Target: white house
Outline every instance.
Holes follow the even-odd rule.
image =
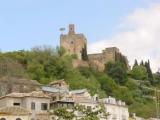
[[[31,120],[47,120],[49,119],[49,115],[48,111],[50,108],[50,97],[43,93],[44,92],[38,91],[33,91],[35,92],[27,93],[12,93],[7,95],[0,98],[0,108],[11,107],[18,107],[28,110],[31,114],[32,112],[31,116]],[[6,120],[10,120],[12,119],[8,119]],[[2,118],[3,116],[0,115]],[[22,117],[21,120],[23,120]],[[16,108],[15,111],[17,110]]]
[[[28,110],[21,107],[15,106],[11,106],[13,107],[8,107],[0,108],[0,120],[30,120],[31,118],[31,114]]]
[[[100,101],[103,103],[104,103],[105,107],[107,113],[109,113],[108,120],[127,120],[129,119],[129,115],[128,108],[125,104],[126,103],[119,100],[120,101],[116,101],[116,99],[112,97],[108,97],[110,98],[105,98]]]

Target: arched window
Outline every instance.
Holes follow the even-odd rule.
[[[1,118],[0,120],[6,120],[6,118]]]
[[[20,118],[16,118],[16,120],[23,120]]]

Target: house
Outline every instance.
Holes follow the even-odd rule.
[[[28,110],[18,106],[10,106],[12,107],[8,107],[0,108],[0,120],[30,120],[31,116],[31,114]]]
[[[34,91],[30,93],[12,93],[4,96],[0,98],[0,108],[11,107],[20,107],[27,110],[31,113],[32,113],[31,115],[31,119],[34,120],[34,119],[39,120],[47,120],[49,119],[49,115],[48,111],[50,108],[50,97],[42,92],[43,91]]]
[[[69,85],[63,78],[62,80],[58,80],[54,81],[49,84],[50,87],[54,87],[66,90],[69,90]]]
[[[128,108],[125,103],[126,102],[119,101],[121,100],[117,101],[116,100],[116,99],[112,97],[108,97],[110,98],[105,98],[99,101],[104,104],[106,112],[109,113],[108,120],[114,120],[112,119],[117,120],[127,120],[129,119],[129,115]]]
[[[58,81],[54,81],[50,83],[50,84],[46,86],[42,86],[42,88],[41,88],[43,92],[49,95],[52,99],[52,101],[60,100],[65,98],[69,96],[69,85],[63,80],[56,80]]]

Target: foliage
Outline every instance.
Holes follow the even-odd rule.
[[[87,47],[85,43],[83,50],[82,48],[82,52],[81,55],[83,60],[86,61],[88,60],[87,49]]]
[[[32,79],[36,79],[38,81],[42,84],[47,84],[55,80],[61,79],[65,79],[69,84],[71,89],[80,89],[87,88],[92,95],[98,93],[101,97],[112,96],[116,98],[116,99],[120,99],[126,102],[129,107],[131,112],[135,112],[138,115],[144,117],[144,116],[149,117],[154,117],[154,104],[153,100],[148,100],[148,98],[145,98],[144,95],[152,95],[149,90],[144,89],[143,86],[152,87],[160,87],[160,74],[158,73],[153,75],[151,70],[149,61],[138,64],[136,60],[132,70],[128,72],[127,67],[125,64],[125,57],[117,54],[116,58],[116,62],[112,63],[111,62],[105,65],[105,72],[99,72],[87,67],[74,68],[72,65],[72,60],[76,58],[74,55],[70,56],[66,54],[63,48],[57,48],[55,49],[49,46],[41,46],[39,47],[35,47],[28,51],[21,50],[19,51],[8,52],[4,53],[0,52],[0,77],[6,76],[15,77],[20,77]],[[63,111],[66,115],[67,119],[72,116],[63,109]],[[92,119],[88,117],[87,119]],[[147,83],[152,83],[150,84]],[[143,108],[143,113],[142,111]]]
[[[127,80],[127,70],[124,65],[124,64],[120,62],[116,62],[114,63],[110,62],[106,64],[105,70],[107,74],[115,80],[115,82],[119,84],[120,85],[124,85]]]
[[[152,71],[150,67],[150,61],[148,59],[148,62],[145,62],[145,66],[147,70],[148,75],[148,79],[152,85],[154,84],[154,80]]]
[[[130,72],[131,77],[138,80],[146,80],[147,78],[147,71],[146,67],[145,67],[141,65],[140,66],[138,65],[136,66],[134,66]]]
[[[77,120],[100,120],[98,116],[99,115],[101,114],[102,115],[107,119],[107,118],[109,114],[105,112],[105,109],[103,104],[100,105],[94,108],[84,106],[80,105],[76,105],[73,109],[68,109],[63,107],[55,109],[53,113],[58,117],[58,120],[62,120],[60,119],[67,120],[73,120],[74,118],[78,119],[76,117],[77,115],[75,114],[80,113],[83,115]]]
[[[55,110],[54,111],[54,116],[55,114],[58,118],[58,120],[73,120],[74,116],[75,118],[74,111],[70,111],[66,109],[68,108],[61,107],[63,108],[59,108]]]
[[[123,64],[123,67],[125,67],[125,69],[128,69],[128,62],[125,56],[124,57],[121,53],[117,52],[115,54],[115,61]]]
[[[133,67],[134,67],[138,66],[138,62],[135,58],[135,61]]]

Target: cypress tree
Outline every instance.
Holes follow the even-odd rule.
[[[136,58],[133,66],[133,67],[138,66],[138,63]]]
[[[82,59],[82,60],[87,61],[88,59],[87,50],[86,43],[84,47],[85,48],[83,48],[81,53]]]
[[[145,62],[145,66],[147,70],[148,78],[148,79],[153,86],[154,82],[154,79],[151,68],[150,67],[150,61],[148,59],[148,62]]]
[[[145,66],[144,65],[143,59],[140,64],[141,66]]]

